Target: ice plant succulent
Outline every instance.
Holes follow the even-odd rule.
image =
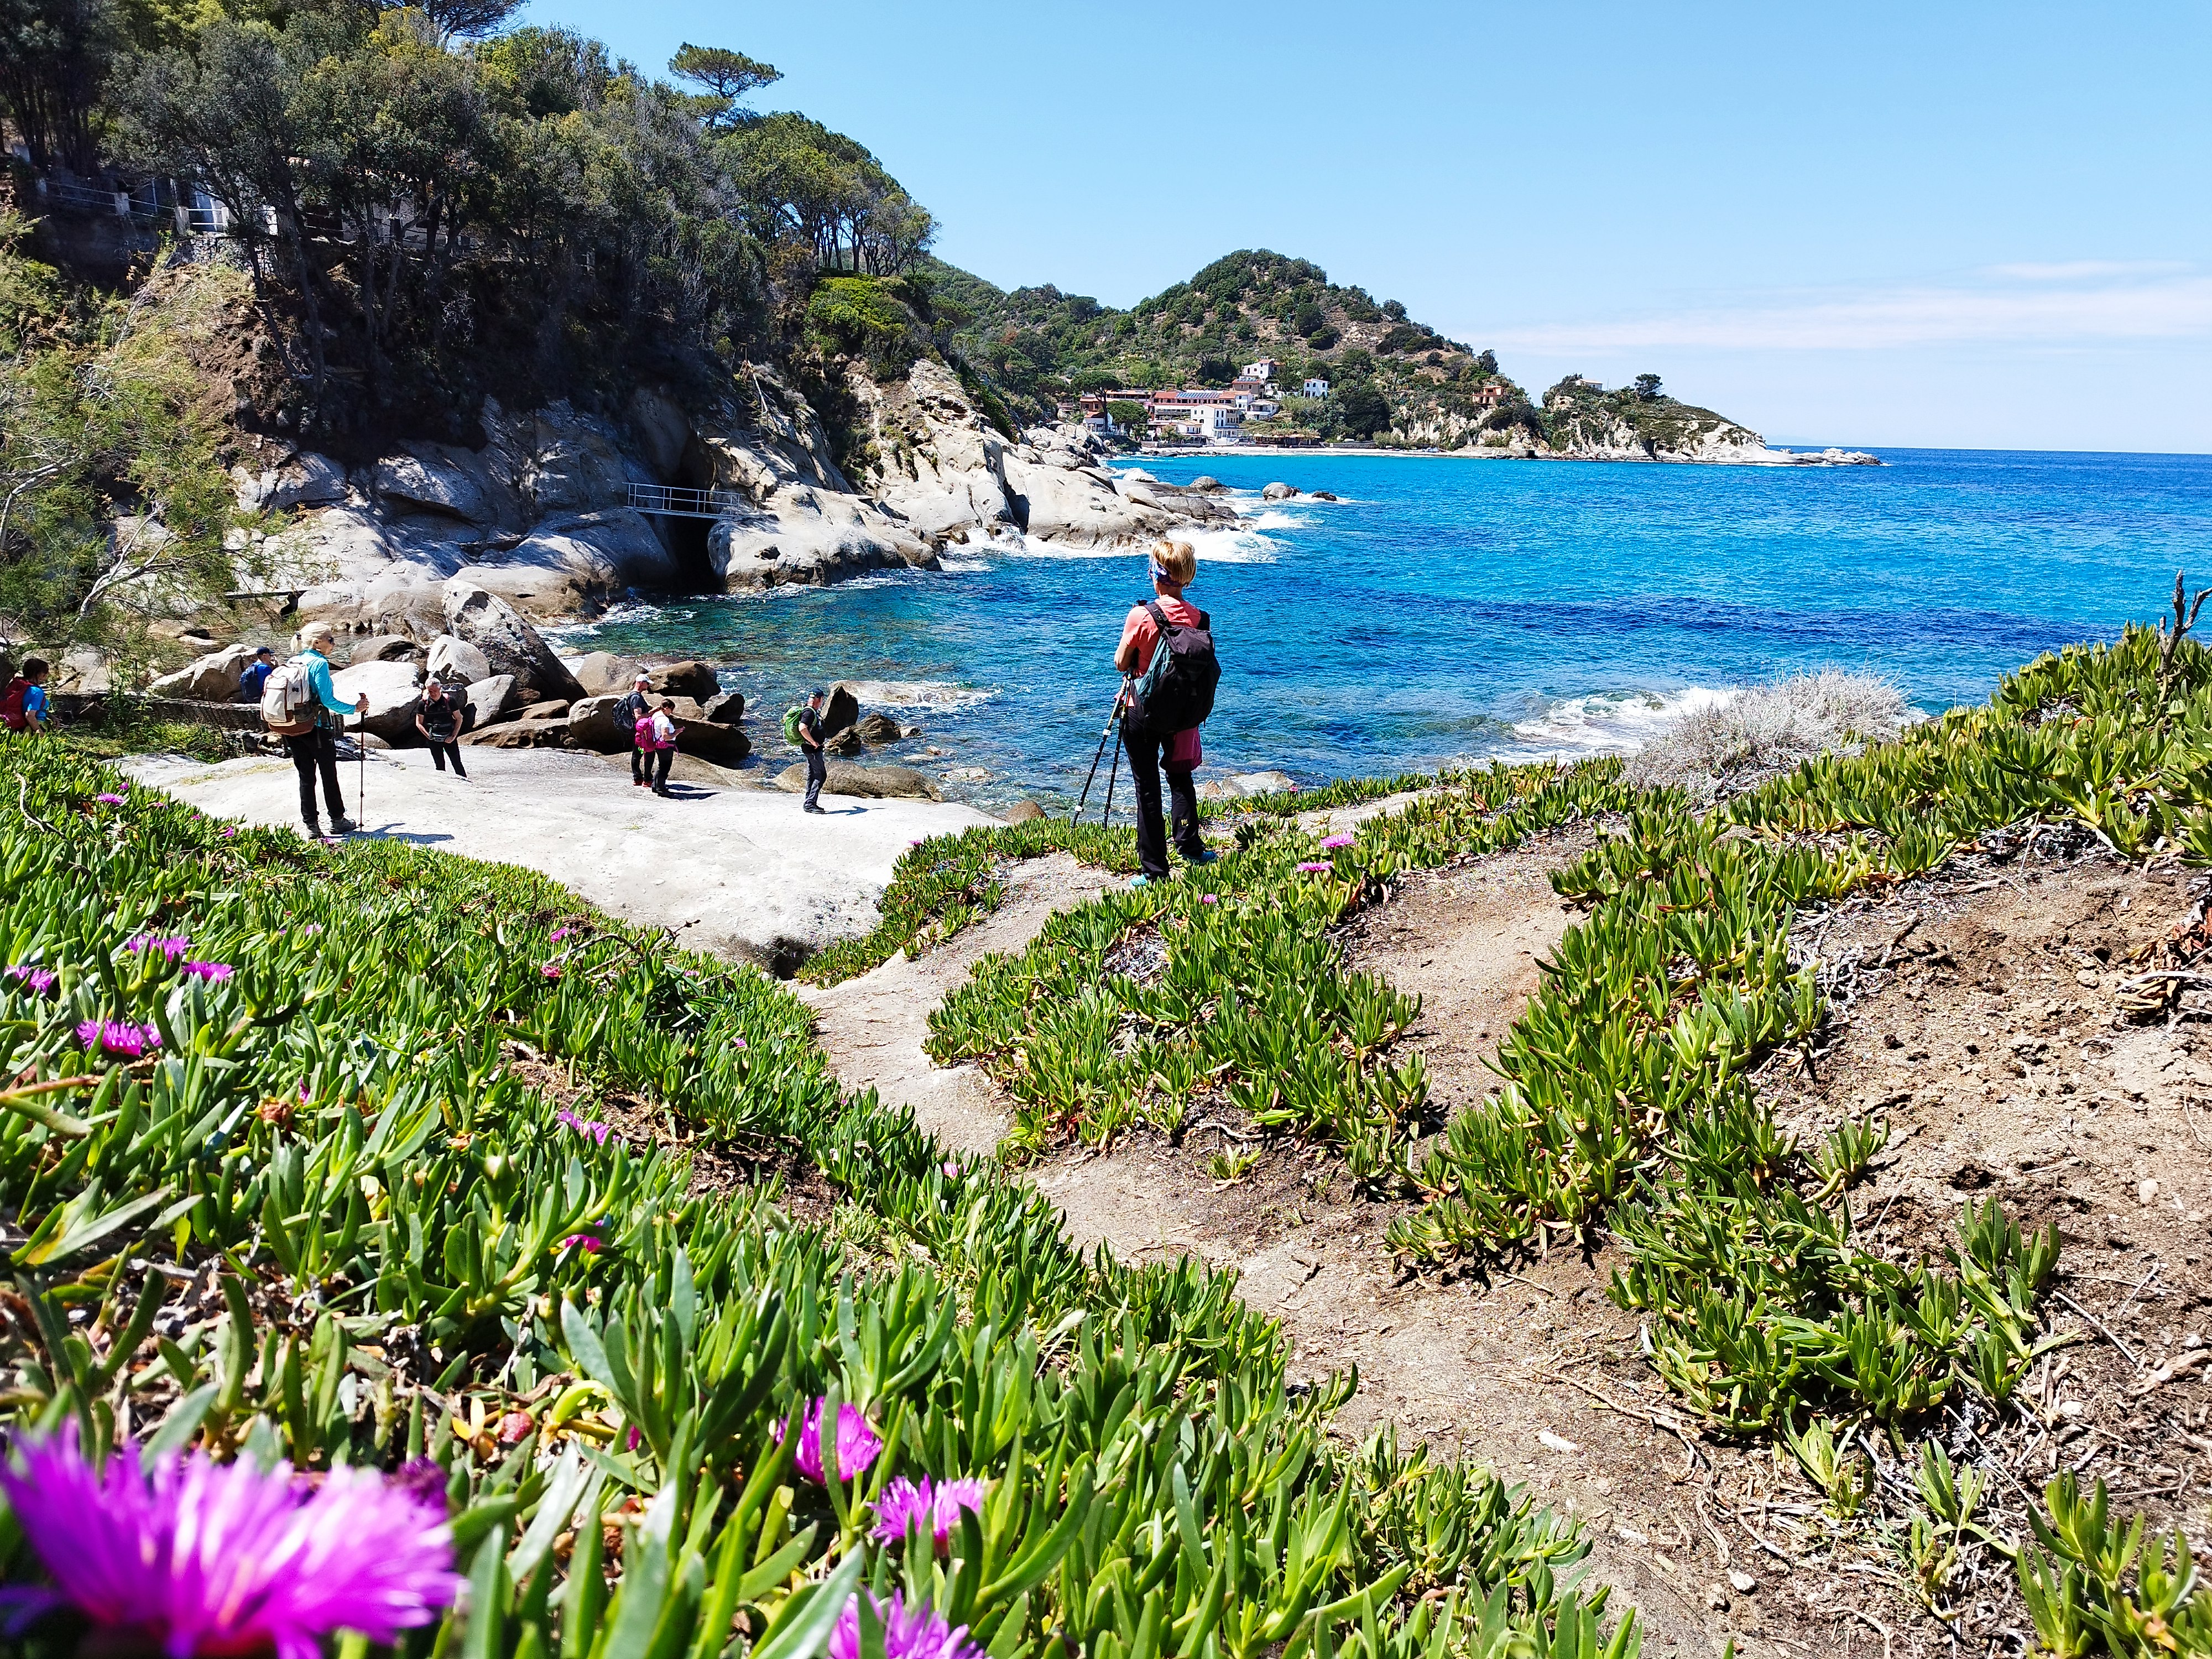
[[[134,952],[157,952],[172,961],[185,955],[191,946],[189,936],[161,936],[149,933],[143,933],[133,936],[126,941],[126,949]]]
[[[11,964],[0,971],[34,994],[43,995],[55,986],[58,975],[55,970],[30,964]]]
[[[1334,866],[1328,861],[1310,860],[1300,862],[1296,867],[1299,872],[1326,872],[1333,871]]]
[[[907,1538],[917,1527],[933,1538],[937,1553],[945,1553],[963,1510],[979,1514],[988,1485],[980,1478],[962,1478],[935,1484],[926,1475],[917,1484],[902,1477],[892,1480],[873,1504],[878,1520],[872,1534],[878,1542],[888,1543]]]
[[[114,1020],[88,1020],[78,1024],[75,1034],[84,1047],[133,1060],[140,1059],[149,1050],[161,1047],[161,1036],[155,1027]]]
[[[586,1120],[563,1109],[556,1113],[556,1121],[576,1131],[594,1139],[597,1144],[605,1145],[611,1133],[605,1122],[596,1120]]]
[[[265,1474],[249,1460],[218,1466],[204,1454],[162,1455],[143,1474],[137,1448],[126,1441],[99,1472],[80,1454],[72,1422],[57,1437],[21,1437],[17,1468],[0,1468],[0,1489],[55,1582],[42,1607],[72,1606],[99,1627],[151,1639],[168,1659],[273,1651],[278,1659],[319,1659],[324,1637],[343,1628],[388,1644],[404,1629],[430,1622],[459,1592],[444,1504],[370,1469],[333,1468],[311,1490],[285,1464]]]
[[[1332,850],[1352,845],[1354,836],[1349,834],[1337,834],[1324,838],[1318,843],[1322,849]]]
[[[212,983],[226,981],[233,976],[234,969],[231,964],[212,962],[186,961],[180,970],[186,975],[201,979]]]
[[[837,1417],[834,1448],[838,1478],[849,1481],[866,1471],[879,1454],[882,1443],[859,1408],[849,1403],[842,1404]],[[825,1480],[820,1441],[822,1419],[827,1398],[817,1397],[808,1405],[799,1428],[793,1461],[800,1474],[819,1485]],[[781,1443],[787,1426],[779,1423],[774,1432]]]
[[[861,1652],[860,1597],[865,1595],[884,1627],[883,1659],[980,1659],[983,1650],[967,1639],[967,1626],[953,1627],[932,1607],[924,1601],[906,1608],[901,1593],[894,1591],[887,1603],[863,1590],[855,1592],[830,1636],[827,1651],[831,1659],[859,1659]]]

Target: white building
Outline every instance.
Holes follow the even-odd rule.
[[[1309,378],[1304,381],[1303,395],[1309,399],[1324,398],[1329,395],[1330,384],[1328,380],[1317,378]]]
[[[1264,385],[1273,380],[1278,366],[1275,360],[1264,358],[1242,367],[1240,378],[1257,381]]]

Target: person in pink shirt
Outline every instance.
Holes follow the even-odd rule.
[[[1137,800],[1137,836],[1140,872],[1135,885],[1169,878],[1167,827],[1163,819],[1160,776],[1165,772],[1170,802],[1176,848],[1190,863],[1211,863],[1216,855],[1201,841],[1193,774],[1202,757],[1199,731],[1194,729],[1169,735],[1128,732],[1127,747]],[[1200,612],[1182,598],[1184,588],[1195,579],[1195,553],[1189,543],[1157,542],[1151,554],[1151,572],[1158,605],[1169,622],[1179,627],[1200,627]],[[1125,676],[1143,675],[1162,636],[1147,605],[1140,603],[1129,610],[1114,661]]]

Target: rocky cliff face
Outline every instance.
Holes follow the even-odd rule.
[[[462,573],[524,614],[548,619],[589,613],[626,591],[833,583],[876,568],[935,568],[942,546],[1017,532],[1087,546],[1136,544],[1189,525],[1234,520],[1228,508],[1165,485],[1126,483],[1104,468],[1104,446],[1084,428],[1037,428],[1014,441],[989,426],[950,369],[925,359],[903,380],[880,386],[855,368],[850,387],[870,426],[871,470],[857,481],[841,471],[816,410],[773,367],[749,366],[737,391],[714,409],[692,412],[651,389],[635,393],[618,422],[558,404],[517,412],[485,400],[483,448],[409,440],[370,463],[348,466],[318,453],[263,446],[231,476],[240,504],[290,517],[277,530],[240,536],[236,546],[260,586],[297,594],[297,611],[360,632],[427,638],[439,632],[441,585]],[[707,528],[703,559],[687,563],[679,532],[629,506],[630,485],[663,483],[715,491],[723,511]]]

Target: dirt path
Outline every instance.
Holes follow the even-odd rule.
[[[986,954],[1015,952],[1031,941],[1054,912],[1076,907],[1114,884],[1115,878],[1063,853],[1018,863],[1009,875],[1009,895],[991,915],[917,960],[899,955],[865,975],[830,988],[791,987],[817,1013],[817,1036],[839,1079],[850,1090],[873,1086],[886,1105],[911,1107],[920,1124],[947,1146],[975,1153],[991,1152],[1007,1127],[1007,1116],[980,1069],[971,1063],[939,1068],[923,1052],[929,1016]]]

